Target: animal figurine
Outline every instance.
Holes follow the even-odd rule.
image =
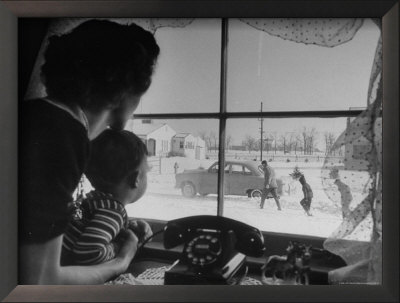
[[[301,256],[297,258],[296,257],[295,268],[295,272],[296,280],[297,284],[300,284],[309,285],[310,262],[311,261],[312,253],[312,246],[310,245],[303,245],[302,248]]]
[[[309,263],[311,259],[311,246],[302,245],[297,242],[290,242],[286,250],[287,252],[286,256],[273,255],[267,258],[266,262],[262,267],[261,279],[264,284],[270,284],[267,278],[267,275],[272,277],[272,282],[276,282],[277,279],[281,279],[288,282],[292,281],[295,284],[309,284],[309,279],[308,274],[310,270]]]

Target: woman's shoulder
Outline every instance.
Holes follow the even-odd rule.
[[[27,132],[31,135],[35,136],[35,134],[48,137],[52,140],[60,141],[61,140],[74,141],[72,142],[81,141],[88,141],[87,132],[84,126],[67,112],[51,104],[43,99],[33,99],[24,101],[20,108],[20,117],[22,132]]]

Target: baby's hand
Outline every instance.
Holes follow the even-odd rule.
[[[152,230],[150,226],[146,221],[142,220],[129,220],[129,229],[131,229],[139,239],[139,243],[141,244],[153,235],[153,234]]]
[[[122,241],[121,246],[118,253],[117,252],[116,259],[122,260],[121,261],[124,266],[124,267],[123,271],[127,270],[128,267],[136,253],[138,248],[138,239],[136,235],[130,230],[122,230],[120,234],[121,234],[120,239]]]

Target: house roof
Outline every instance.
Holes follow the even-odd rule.
[[[184,138],[192,134],[190,133],[178,133],[173,137],[176,138]]]
[[[141,120],[129,120],[125,128],[135,133],[136,135],[141,136],[145,136],[151,134],[151,133],[165,125],[165,123],[144,123],[143,124]]]

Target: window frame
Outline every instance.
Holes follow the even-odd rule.
[[[338,110],[332,110],[284,111],[249,111],[227,112],[227,81],[228,57],[229,19],[235,18],[219,18],[221,21],[221,45],[220,88],[220,101],[219,112],[175,113],[135,114],[135,118],[140,119],[215,119],[219,120],[219,144],[218,159],[219,167],[225,167],[225,153],[226,131],[226,123],[228,119],[254,118],[337,118],[356,117],[362,113],[361,109]],[[224,210],[224,170],[218,170],[217,216],[223,216]]]

